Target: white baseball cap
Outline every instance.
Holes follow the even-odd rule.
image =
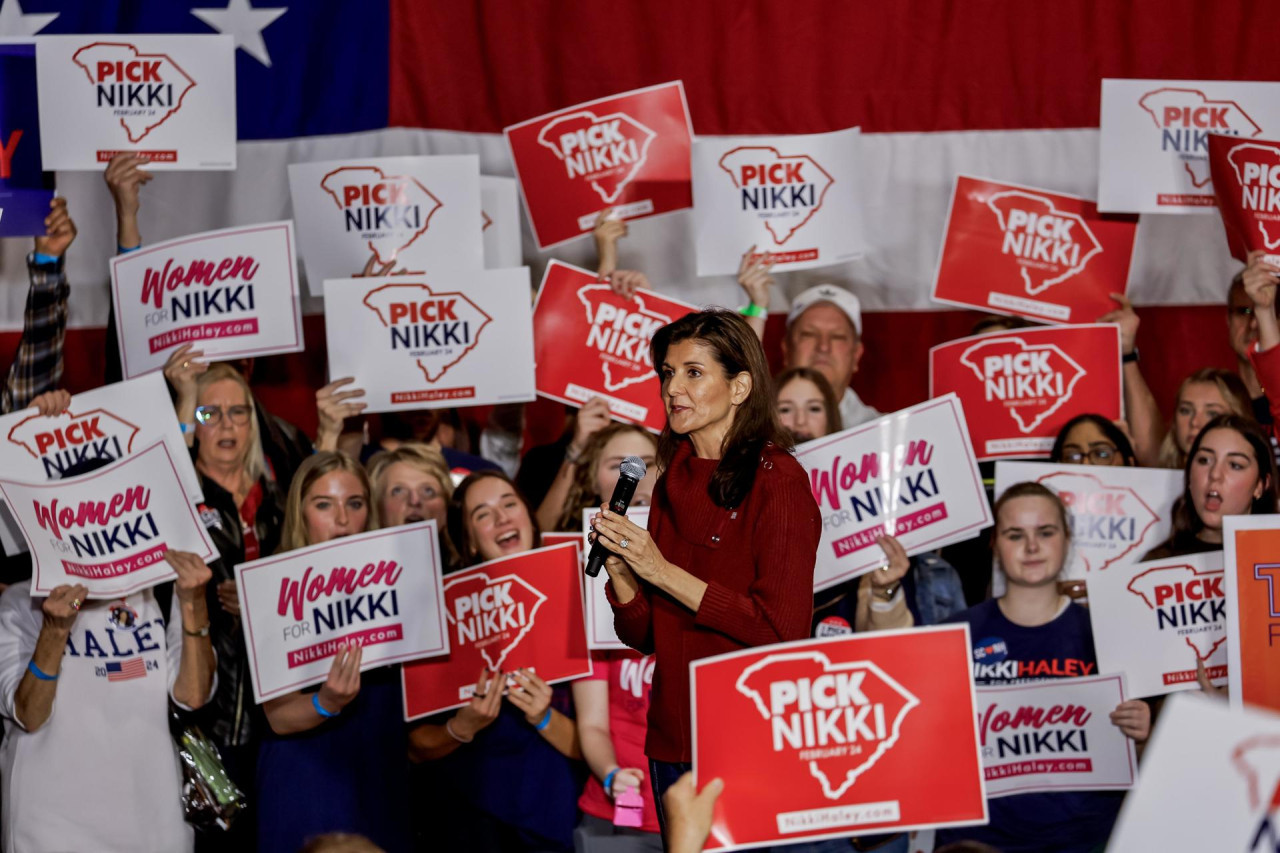
[[[845,289],[828,283],[824,283],[807,289],[792,300],[787,319],[788,328],[797,317],[810,307],[821,302],[829,302],[846,314],[860,337],[862,333],[860,302],[856,295]]]

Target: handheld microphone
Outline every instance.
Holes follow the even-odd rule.
[[[646,474],[647,469],[643,460],[636,456],[628,456],[622,460],[619,467],[620,475],[609,503],[609,509],[617,514],[625,515],[638,483]],[[606,548],[597,537],[591,547],[585,571],[588,576],[594,577],[598,575],[606,560],[613,552]]]

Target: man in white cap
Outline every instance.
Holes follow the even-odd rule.
[[[850,386],[852,375],[856,372],[863,353],[861,312],[859,299],[846,289],[830,284],[821,284],[806,290],[793,299],[788,315],[787,328],[782,344],[785,368],[807,367],[817,370],[825,376],[840,399],[839,408],[843,427],[847,429],[880,417],[881,413],[861,400]]]

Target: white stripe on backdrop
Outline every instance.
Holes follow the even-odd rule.
[[[791,295],[818,281],[836,281],[853,287],[867,310],[938,310],[928,297],[955,173],[964,173],[1096,198],[1098,131],[1085,129],[1050,131],[983,131],[862,135],[863,165],[859,191],[871,253],[854,263],[782,276],[780,285]],[[156,242],[189,233],[292,217],[286,166],[290,162],[360,156],[478,153],[483,174],[510,176],[514,173],[501,135],[406,129],[389,129],[360,134],[240,144],[235,173],[161,173],[143,190],[141,225],[145,241]],[[1144,217],[1140,225],[1130,290],[1137,304],[1195,304],[1221,301],[1230,275],[1241,266],[1228,255],[1219,217],[1214,210],[1202,215]],[[114,253],[114,213],[100,173],[59,173],[58,191],[67,197],[80,232],[70,257],[71,326],[102,326],[107,319],[107,258]],[[622,267],[643,269],[659,289],[694,303],[736,306],[745,301],[730,277],[696,279],[691,216],[685,212],[631,224],[631,235],[621,247]],[[24,258],[31,240],[0,240],[0,329],[20,329],[26,289]],[[525,225],[524,256],[537,282],[550,257],[594,268],[594,249],[589,238],[539,254]],[[319,305],[311,302],[308,313],[319,313]]]

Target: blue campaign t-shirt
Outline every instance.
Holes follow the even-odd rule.
[[[1072,602],[1049,623],[1034,627],[1019,626],[1005,617],[996,600],[989,600],[951,618],[951,623],[968,623],[970,627],[973,672],[977,685],[994,685],[1097,675],[1097,664],[1088,610]],[[984,842],[1008,853],[1030,853],[1034,851],[1091,851],[1106,843],[1123,799],[1123,792],[1060,792],[1013,795],[989,800],[989,825],[938,831],[938,845],[966,839]]]

